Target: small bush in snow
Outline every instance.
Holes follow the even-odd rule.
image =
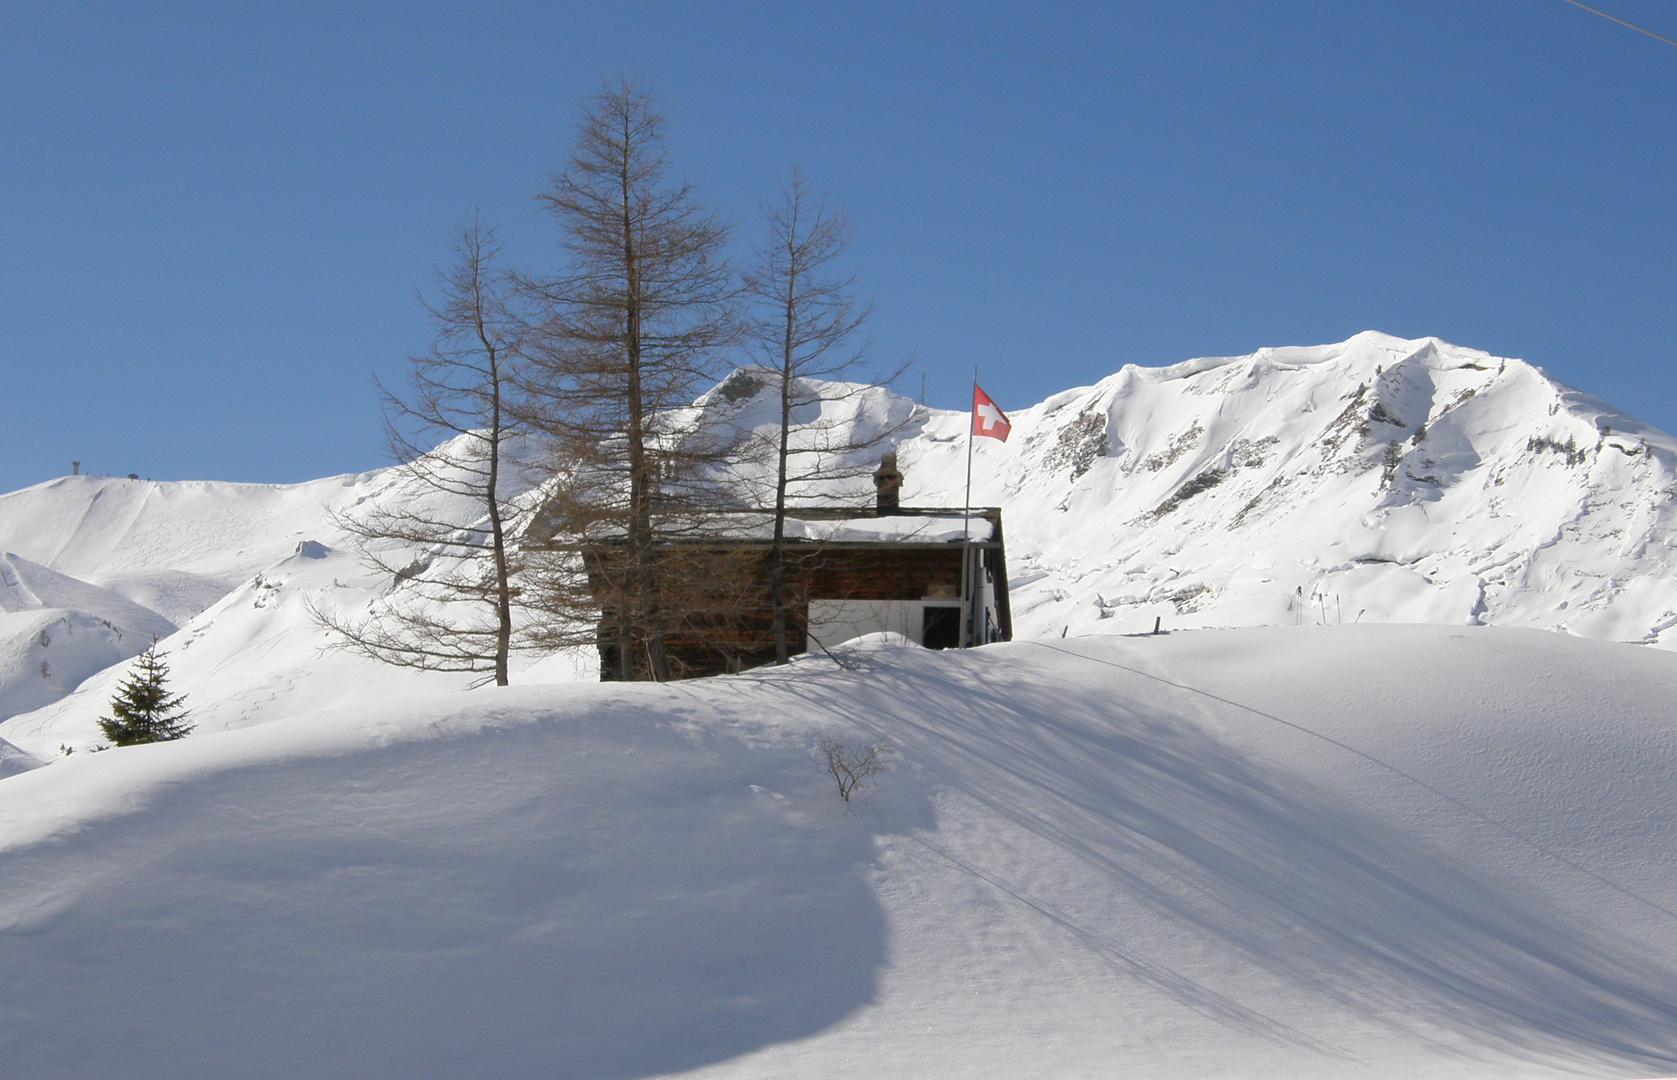
[[[833,737],[822,737],[820,749],[826,770],[834,779],[847,812],[854,810],[864,799],[865,793],[877,784],[876,777],[892,768],[892,747],[884,742],[872,744],[852,743]]]

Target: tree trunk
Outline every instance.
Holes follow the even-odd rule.
[[[789,663],[789,654],[784,581],[784,539],[792,393],[794,373],[796,273],[795,266],[787,281],[780,387],[780,405],[774,521],[770,579],[773,618],[772,622],[777,666]]]
[[[489,340],[484,328],[480,310],[477,322],[477,332],[488,360],[491,387],[491,419],[488,472],[485,495],[491,526],[493,559],[496,575],[496,597],[497,629],[494,671],[496,686],[509,685],[509,660],[511,641],[511,595],[504,529],[498,491],[498,485],[503,429],[500,359],[496,348]]]

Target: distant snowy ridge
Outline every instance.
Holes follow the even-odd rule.
[[[36,709],[65,695],[95,673],[141,652],[154,638],[166,638],[177,630],[174,624],[158,614],[117,594],[45,568],[11,553],[0,553],[0,718]],[[8,744],[0,743],[0,777],[13,770],[18,758]]]
[[[1673,551],[1677,440],[1551,378],[1533,365],[1429,338],[1410,340],[1367,331],[1333,345],[1262,349],[1248,356],[1199,358],[1159,369],[1130,365],[1102,381],[1014,411],[1011,441],[978,440],[974,448],[973,502],[1003,507],[1017,636],[1138,632],[1163,622],[1175,628],[1363,621],[1526,626],[1623,641],[1674,644],[1666,635],[1677,622],[1677,552]],[[824,414],[796,417],[804,426],[860,437],[898,429],[905,504],[960,507],[964,495],[967,413],[926,409],[888,390],[850,388]],[[695,405],[688,422],[760,429],[778,414],[772,390],[756,368],[741,368]]]
[[[436,505],[449,497],[417,488],[399,469],[388,468],[288,485],[203,481],[159,482],[88,476],[64,477],[0,496],[0,546],[20,587],[0,587],[0,720],[48,706],[100,671],[86,688],[93,703],[65,705],[71,718],[61,734],[57,713],[32,720],[31,752],[50,752],[65,738],[72,745],[97,740],[93,720],[122,674],[121,662],[144,650],[153,633],[164,638],[184,690],[229,718],[216,727],[256,723],[260,704],[291,699],[289,690],[321,666],[317,655],[330,641],[308,616],[309,600],[325,607],[361,605],[389,584],[359,567],[333,516],[361,508],[397,503],[470,519],[471,507]],[[515,493],[524,477],[515,469],[509,480]]]

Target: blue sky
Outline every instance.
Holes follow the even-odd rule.
[[[878,307],[871,329],[881,358],[916,358],[932,404],[961,407],[972,366],[1003,407],[1023,405],[1121,367],[1341,339],[1361,329],[1428,335],[1529,360],[1667,430],[1677,430],[1677,137],[1677,50],[1557,0],[1150,2],[1101,4],[562,4],[8,5],[0,31],[0,490],[83,469],[154,477],[290,481],[385,464],[371,374],[393,377],[429,334],[415,295],[445,256],[448,231],[477,207],[501,228],[515,262],[536,270],[555,266],[555,233],[529,197],[566,151],[579,103],[606,72],[640,72],[666,99],[675,165],[752,240],[779,174],[796,161],[855,216],[854,270]],[[1677,38],[1674,0],[1597,0],[1595,6]]]

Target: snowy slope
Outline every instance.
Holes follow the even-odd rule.
[[[391,469],[288,485],[243,484],[209,481],[157,482],[86,476],[66,477],[0,496],[0,546],[49,568],[116,591],[182,625],[262,569],[293,553],[300,542],[333,533],[329,515],[391,493]]]
[[[167,638],[177,628],[164,617],[115,593],[63,575],[9,553],[0,553],[0,719],[41,707],[71,691],[87,677],[141,652],[155,638]],[[0,775],[4,774],[4,757],[0,754]]]
[[[463,689],[476,681],[469,675],[429,674],[422,677],[407,669],[391,667],[336,649],[337,639],[316,621],[312,608],[345,617],[356,617],[389,583],[368,573],[351,552],[305,541],[296,551],[255,574],[161,645],[168,664],[172,689],[186,695],[191,721],[200,733],[229,731],[410,694],[419,686],[428,695]],[[97,720],[128,671],[128,664],[116,664],[87,678],[74,693],[9,719],[0,718],[0,736],[36,758],[52,758],[64,747],[84,751],[103,742]],[[519,681],[596,678],[593,655],[562,655],[544,658],[520,657],[515,670]]]
[[[698,1077],[1453,1077],[1650,1076],[1677,1073],[1677,744],[1668,706],[1677,656],[1627,645],[1490,627],[1284,627],[1019,643],[956,654],[874,645],[854,672],[814,659],[784,669],[682,684],[533,686],[454,692],[372,690],[344,708],[171,744],[82,755],[0,782],[0,1042],[8,1077],[638,1077],[695,1069]],[[861,812],[847,817],[810,749],[822,733],[891,742],[899,760]]]
[[[329,513],[390,486],[387,476],[370,474],[282,486],[201,482],[159,483],[93,476],[67,477],[0,496],[0,550],[8,550],[13,575],[35,578],[50,574],[63,603],[26,605],[0,616],[0,719],[46,706],[103,669],[108,675],[99,683],[106,699],[124,670],[113,666],[145,649],[153,633],[165,639],[264,569],[291,554],[305,538],[330,529]],[[96,712],[83,711],[69,745],[96,741]],[[43,740],[33,753],[55,752],[59,743]],[[224,662],[245,643],[229,640]]]
[[[280,558],[325,526],[327,510],[341,505],[358,478],[342,477],[296,485],[265,485],[212,482],[156,482],[85,476],[63,478],[0,497],[0,544],[41,565],[110,588],[162,613],[165,608],[182,624],[258,570]]]
[[[208,637],[181,673],[235,725],[252,722],[261,704],[288,694],[305,672],[313,671],[330,640],[308,617],[308,602],[332,608],[363,604],[389,583],[371,578],[347,554],[334,515],[394,503],[470,521],[472,509],[432,490],[418,488],[396,468],[290,485],[143,481],[91,476],[67,477],[0,496],[0,549],[19,553],[8,557],[33,582],[50,577],[63,601],[50,616],[32,611],[13,619],[0,592],[0,719],[53,702],[96,671],[107,669],[95,687],[107,698],[124,671],[110,666],[143,650],[153,632],[165,638],[181,626],[185,637],[166,643],[171,658]],[[41,654],[37,636],[55,620],[63,622],[59,663]],[[62,736],[71,745],[95,741],[96,729],[84,708]],[[520,492],[523,475],[516,467],[508,472],[509,491]],[[61,674],[38,679],[42,660]],[[371,668],[362,674],[376,685],[383,673]],[[4,688],[28,686],[13,699]],[[60,743],[36,739],[50,750]]]

